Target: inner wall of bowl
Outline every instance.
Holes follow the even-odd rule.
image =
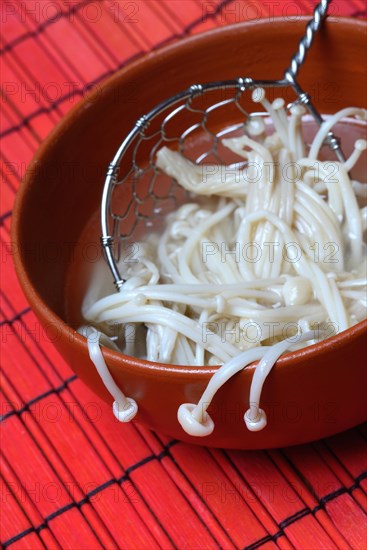
[[[143,142],[144,148],[143,154],[134,149],[134,158],[136,163],[139,156],[139,170],[135,171],[125,162],[125,167],[120,171],[119,182],[115,187],[111,203],[112,211],[121,216],[116,221],[115,237],[119,245],[116,255],[122,270],[128,267],[131,261],[139,262],[139,243],[153,232],[160,234],[165,228],[167,215],[186,202],[199,202],[204,206],[209,197],[192,195],[186,192],[173,180],[159,171],[154,164],[156,151],[164,145],[180,151],[188,158],[202,164],[206,163],[221,162],[228,164],[242,160],[225,149],[220,143],[220,138],[243,135],[244,127],[244,116],[239,120],[233,120],[226,126],[220,125],[202,128],[197,128],[184,139],[173,139],[172,135],[181,136],[183,128],[178,127],[167,141],[163,142],[154,129],[151,133],[156,138],[150,142],[151,148],[145,146],[149,142]],[[91,285],[91,280],[98,278],[97,291],[94,299],[116,292],[111,273],[104,259],[100,241],[100,210],[98,207],[87,224],[74,250],[68,273],[65,297],[67,321],[76,330],[84,321],[81,313],[83,301]],[[336,124],[332,131],[340,138],[343,151],[346,157],[352,153],[355,141],[366,136],[366,125],[354,119],[346,119]],[[310,116],[306,114],[303,126],[305,143],[310,144],[319,127]],[[366,156],[363,154],[351,174],[352,178],[363,182],[366,171]],[[335,154],[325,145],[320,152],[320,160],[335,160]],[[273,132],[273,125],[268,118],[266,122],[268,134]],[[213,135],[219,135],[218,145],[213,147]],[[123,270],[120,275],[126,276]]]
[[[123,138],[130,130],[140,116],[168,97],[178,93],[194,83],[233,79],[241,75],[255,78],[280,78],[298,44],[299,38],[303,34],[307,18],[296,21],[265,21],[223,28],[175,45],[139,61],[118,73],[74,109],[48,139],[30,166],[19,197],[14,218],[14,233],[20,249],[19,267],[29,299],[39,308],[44,306],[75,326],[78,315],[70,313],[76,303],[78,311],[86,283],[80,278],[82,288],[72,287],[66,281],[71,265],[77,265],[78,250],[82,241],[88,233],[84,254],[87,258],[97,256],[99,233],[98,211],[106,169]],[[301,85],[312,93],[319,110],[324,113],[330,113],[349,105],[363,107],[366,102],[366,76],[360,53],[365,45],[365,25],[353,21],[328,19],[322,34],[317,36],[300,75]]]

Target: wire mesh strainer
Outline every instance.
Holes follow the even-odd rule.
[[[331,0],[322,0],[315,8],[312,20],[307,24],[305,33],[300,41],[297,53],[293,57],[282,78],[278,80],[254,80],[249,77],[194,85],[154,107],[149,113],[141,117],[121,144],[108,168],[103,191],[101,207],[102,248],[118,292],[126,281],[120,271],[119,264],[124,248],[134,254],[134,239],[146,232],[163,224],[166,214],[183,201],[186,192],[172,180],[163,174],[156,165],[155,157],[158,150],[165,145],[176,148],[186,157],[198,164],[214,162],[228,164],[228,158],[224,158],[220,143],[221,138],[243,134],[253,116],[267,116],[267,113],[250,113],[247,106],[249,91],[259,87],[269,89],[280,89],[291,105],[298,103],[304,104],[315,121],[320,125],[323,119],[307,94],[297,82],[296,77],[317,32],[326,15]],[[345,160],[340,146],[339,139],[329,132],[326,142],[341,162]],[[119,192],[122,186],[125,192]]]

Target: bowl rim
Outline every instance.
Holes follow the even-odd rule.
[[[62,340],[72,342],[84,354],[88,354],[87,340],[69,325],[46,304],[29,278],[22,256],[20,242],[20,234],[22,208],[30,188],[32,179],[37,171],[31,169],[46,159],[49,151],[69,128],[83,111],[86,105],[98,100],[101,87],[112,86],[118,82],[122,76],[139,70],[141,66],[153,59],[158,60],[172,55],[184,46],[194,47],[209,38],[218,35],[225,36],[239,30],[243,32],[253,27],[271,27],[274,23],[288,25],[291,21],[285,21],[284,17],[275,17],[271,20],[265,19],[247,21],[210,29],[193,36],[186,37],[153,50],[136,58],[111,75],[102,80],[98,87],[87,94],[70,109],[55,126],[40,145],[30,162],[16,194],[11,225],[11,239],[15,246],[13,259],[18,279],[33,310],[43,324],[57,326],[59,335]],[[132,357],[109,349],[103,346],[102,350],[108,365],[112,365],[119,370],[138,371],[145,376],[175,376],[187,378],[193,375],[206,379],[219,369],[221,365],[193,367],[186,365],[162,364]],[[367,318],[344,331],[319,342],[296,351],[287,352],[278,359],[276,365],[279,372],[304,360],[308,360],[317,355],[328,354],[330,350],[335,352],[348,341],[353,342],[367,332]],[[327,17],[328,22],[366,31],[367,21],[348,17]],[[300,16],[295,23],[306,24],[309,20],[309,16]],[[250,364],[245,370],[252,369],[258,362]]]

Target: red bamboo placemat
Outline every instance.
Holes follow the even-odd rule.
[[[166,43],[220,25],[275,16],[294,18],[312,11],[313,2],[270,0],[183,0],[88,0],[4,0],[1,5],[2,37],[0,47],[3,100],[0,132],[2,137],[0,234],[2,249],[1,325],[2,365],[1,411],[1,543],[3,548],[89,548],[292,548],[303,549],[334,548],[366,548],[367,429],[364,425],[323,441],[287,449],[258,452],[222,451],[190,446],[133,425],[120,425],[112,416],[110,407],[99,401],[76,377],[52,346],[52,338],[43,332],[21,291],[13,269],[10,230],[12,207],[17,187],[35,150],[60,118],[93,87],[131,60]],[[365,17],[365,0],[337,1],[332,6],[333,15]]]

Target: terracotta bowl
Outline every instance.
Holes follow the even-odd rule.
[[[260,21],[222,28],[185,40],[140,59],[117,73],[76,106],[56,128],[34,157],[17,197],[12,230],[17,251],[15,261],[18,275],[29,301],[45,330],[52,331],[55,345],[81,379],[103,399],[111,404],[111,399],[89,359],[86,340],[74,331],[80,322],[80,306],[85,290],[82,277],[70,279],[70,270],[88,270],[99,253],[99,206],[106,169],[122,139],[138,118],[159,102],[194,83],[248,76],[273,79],[281,76],[297,46],[307,20],[296,21]],[[290,445],[317,439],[349,428],[367,419],[365,394],[367,361],[365,348],[366,322],[362,322],[345,332],[304,350],[287,354],[280,359],[265,383],[262,398],[262,406],[268,413],[268,427],[254,434],[246,429],[242,418],[247,406],[253,367],[247,368],[232,379],[219,391],[210,410],[216,426],[210,437],[196,439],[184,433],[177,420],[177,408],[183,402],[197,402],[215,369],[156,364],[126,356],[104,349],[103,354],[114,378],[124,391],[138,402],[139,411],[135,421],[184,441],[219,447],[253,449]],[[329,19],[321,36],[317,37],[300,75],[300,83],[311,92],[321,113],[331,113],[345,106],[365,107],[367,86],[361,54],[365,47],[367,26],[362,22],[343,19]]]

